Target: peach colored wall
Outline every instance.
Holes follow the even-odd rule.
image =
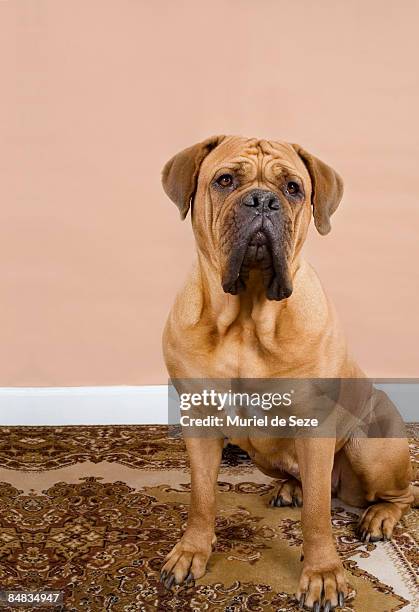
[[[338,307],[356,357],[372,376],[418,376],[419,141],[418,118],[419,98],[417,25],[419,5],[415,0],[337,2],[333,0],[214,0],[12,0],[0,3],[0,200],[1,210],[0,233],[0,385],[88,385],[160,383],[166,380],[159,338],[171,302],[194,256],[189,220],[181,225],[176,209],[166,198],[160,186],[160,167],[175,151],[216,132],[255,135],[299,142],[336,167],[346,180],[346,193],[329,236],[324,239],[311,230],[306,252]]]

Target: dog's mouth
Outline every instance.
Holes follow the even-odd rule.
[[[232,249],[222,283],[223,289],[226,293],[236,295],[245,291],[251,270],[256,269],[261,273],[267,299],[279,301],[288,297],[292,294],[292,283],[290,278],[285,254],[278,237],[278,228],[274,228],[270,221],[259,219],[248,235],[237,242]]]
[[[264,232],[259,230],[251,238],[248,244],[240,270],[239,276],[245,284],[248,279],[251,270],[256,268],[260,270],[262,274],[264,285],[268,287],[274,274],[272,255],[272,251],[269,243],[269,239]]]

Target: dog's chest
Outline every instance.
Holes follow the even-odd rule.
[[[281,365],[285,365],[284,353],[281,357],[281,348],[273,332],[265,333],[262,338],[251,326],[232,330],[232,332],[218,337],[214,343],[211,358],[211,368],[216,371],[216,377],[248,378],[272,376],[273,372],[281,369]]]

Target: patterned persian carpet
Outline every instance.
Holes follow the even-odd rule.
[[[246,455],[233,447],[226,447],[219,479],[219,507],[216,530],[218,539],[206,576],[193,586],[165,590],[158,580],[162,560],[179,538],[185,525],[189,500],[189,474],[183,442],[179,437],[169,437],[165,426],[68,426],[64,427],[1,427],[0,443],[0,584],[2,590],[60,590],[64,592],[63,611],[128,612],[140,611],[203,610],[230,612],[246,610],[254,612],[298,610],[293,597],[300,570],[301,529],[299,508],[272,508],[267,504],[275,483],[253,468]],[[418,515],[414,510],[404,517],[391,542],[362,544],[353,533],[359,511],[335,500],[332,519],[338,548],[354,591],[344,610],[367,612],[414,611],[419,609],[417,580],[418,554]],[[419,457],[418,427],[410,426],[412,457],[417,464]]]

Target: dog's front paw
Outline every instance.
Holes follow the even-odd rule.
[[[334,610],[337,606],[342,607],[348,594],[348,587],[342,564],[338,558],[329,563],[325,562],[320,564],[310,563],[306,562],[303,567],[298,590],[297,597],[300,607],[318,612],[322,611],[327,612]]]
[[[181,539],[173,548],[165,558],[165,562],[160,575],[160,580],[167,589],[171,589],[174,584],[178,585],[182,583],[188,585],[201,577],[205,574],[207,563],[212,551],[212,546],[216,540],[215,535],[212,540],[188,536],[186,533]]]

